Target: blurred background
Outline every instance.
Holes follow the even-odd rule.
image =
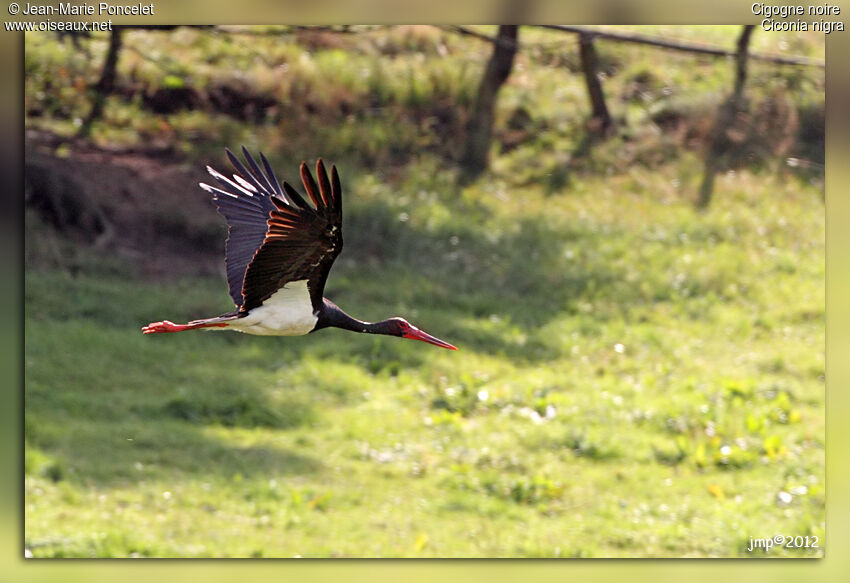
[[[25,548],[31,556],[448,557],[642,557],[765,556],[747,551],[750,539],[783,535],[824,538],[824,35],[769,32],[742,26],[663,26],[582,28],[415,26],[253,27],[134,26],[86,36],[26,34]],[[327,330],[301,339],[202,333],[142,337],[139,326],[164,318],[180,322],[231,310],[222,261],[226,226],[197,182],[206,180],[205,164],[227,170],[223,147],[264,151],[281,177],[295,183],[298,163],[320,157],[339,166],[345,194],[345,250],[333,269],[325,294],[354,315],[371,321],[399,314],[461,348],[456,354],[409,342]],[[772,550],[767,556],[822,556],[819,548]]]

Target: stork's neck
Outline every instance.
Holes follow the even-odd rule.
[[[361,333],[384,334],[388,334],[387,320],[374,323],[364,322],[352,317],[346,313],[334,303],[323,297],[323,306],[318,316],[318,320],[314,330],[318,330],[327,327],[335,327]]]
[[[412,325],[401,317],[396,317],[374,323],[360,321],[348,315],[332,302],[323,298],[321,309],[316,312],[317,322],[314,330],[332,326],[360,333],[380,334],[417,340],[452,350],[458,350],[453,345],[430,335]]]

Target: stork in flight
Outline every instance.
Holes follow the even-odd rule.
[[[258,335],[298,336],[329,327],[336,327],[360,333],[382,334],[418,340],[452,350],[456,347],[426,333],[398,316],[375,323],[364,322],[351,317],[322,295],[326,280],[333,263],[343,247],[341,186],[335,166],[331,168],[330,180],[321,159],[317,163],[318,186],[305,162],[300,165],[301,179],[312,206],[287,182],[280,184],[265,156],[260,154],[265,173],[243,145],[242,151],[250,170],[227,148],[226,153],[237,172],[231,180],[208,166],[207,170],[221,187],[199,184],[211,194],[219,212],[227,220],[226,270],[231,296],[237,309],[221,316],[193,321],[181,325],[165,320],[142,327],[144,334],[176,332],[201,328],[220,328]]]

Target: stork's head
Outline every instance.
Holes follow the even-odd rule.
[[[419,329],[401,317],[395,317],[386,320],[387,333],[395,336],[423,341],[440,347],[452,350],[457,350],[456,347],[429,334]]]

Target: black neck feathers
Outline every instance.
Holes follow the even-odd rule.
[[[391,335],[398,335],[394,329],[392,320],[386,320],[374,323],[364,322],[351,317],[334,303],[323,297],[323,302],[314,331],[329,327],[334,327],[360,333],[365,333]]]

